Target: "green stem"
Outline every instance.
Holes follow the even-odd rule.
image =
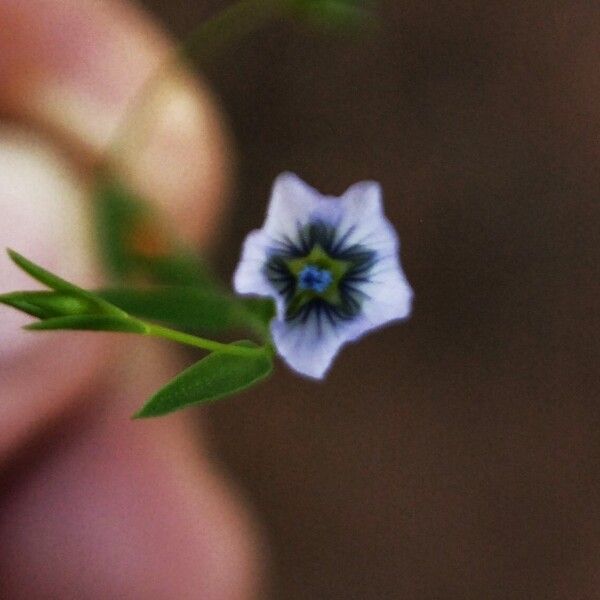
[[[158,325],[137,320],[136,321],[142,324],[145,330],[145,335],[166,339],[205,350],[240,356],[245,356],[254,357],[258,354],[266,352],[264,347],[254,348],[222,343],[188,334],[182,332]]]

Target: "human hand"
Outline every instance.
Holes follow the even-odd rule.
[[[0,499],[0,595],[7,598],[165,598],[234,599],[255,597],[258,587],[257,549],[252,524],[230,488],[207,459],[188,413],[154,421],[132,422],[128,415],[181,367],[170,349],[117,335],[77,333],[35,334],[18,331],[18,314],[3,308],[0,313]],[[92,168],[106,150],[144,81],[163,63],[170,45],[140,11],[115,0],[47,0],[43,2],[0,0],[0,111],[14,123],[0,126],[0,238],[3,246],[12,246],[40,264],[88,288],[101,283],[91,231],[90,181]],[[204,246],[212,240],[224,206],[228,176],[227,146],[216,110],[206,89],[183,73],[167,74],[151,107],[152,117],[132,129],[116,163],[124,179],[168,214],[176,230],[190,241]],[[0,292],[31,287],[31,283],[2,256],[0,260]]]

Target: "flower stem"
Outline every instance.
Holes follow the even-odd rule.
[[[254,357],[258,354],[266,352],[264,347],[252,347],[240,346],[232,344],[226,344],[188,334],[162,326],[151,323],[135,320],[143,325],[145,331],[144,335],[166,339],[205,350],[240,356]]]

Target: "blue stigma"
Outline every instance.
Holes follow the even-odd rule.
[[[298,285],[301,290],[309,290],[317,293],[321,293],[325,292],[332,282],[333,278],[329,270],[324,269],[311,265],[307,265],[300,273],[298,277]]]

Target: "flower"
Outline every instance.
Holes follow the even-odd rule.
[[[262,229],[251,232],[245,240],[240,261],[234,275],[234,287],[237,293],[272,297],[276,303],[277,313],[271,324],[271,334],[278,353],[293,370],[313,378],[322,378],[343,345],[388,322],[406,318],[411,312],[412,291],[400,266],[398,236],[383,213],[381,187],[375,182],[365,181],[353,185],[339,198],[322,195],[291,173],[283,173],[275,181],[265,222]]]

